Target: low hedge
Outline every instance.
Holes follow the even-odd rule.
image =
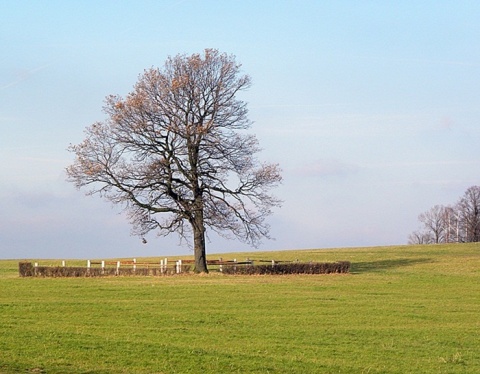
[[[153,276],[172,275],[176,273],[175,268],[169,268],[162,272],[159,267],[141,268],[122,267],[118,268],[114,267],[103,268],[97,267],[89,267],[37,266],[34,267],[31,262],[19,262],[19,273],[21,277],[91,277],[114,276]],[[349,261],[339,261],[341,262],[327,263],[310,262],[306,263],[297,262],[291,263],[278,263],[266,265],[233,265],[225,266],[221,269],[223,274],[242,275],[277,275],[300,274],[314,274],[349,273],[351,265]],[[189,273],[192,267],[188,265],[182,265],[182,273]]]
[[[350,269],[351,263],[347,261],[340,261],[342,262],[326,263],[319,263],[315,262],[303,263],[298,262],[294,263],[284,263],[265,265],[230,266],[226,267],[221,271],[225,274],[254,275],[276,275],[299,274],[319,274],[342,273],[349,273]]]
[[[159,267],[143,268],[119,267],[121,268],[111,267],[106,268],[94,267],[74,267],[52,266],[38,266],[34,267],[31,262],[19,262],[19,273],[21,277],[91,277],[114,276],[152,276],[171,275],[175,274],[175,268],[169,268],[165,271],[163,273]],[[189,265],[182,265],[182,272],[189,272],[191,268]]]

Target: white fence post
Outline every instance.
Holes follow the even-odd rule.
[[[136,258],[134,258],[133,261],[133,270],[135,273],[136,269]]]
[[[35,277],[37,275],[38,269],[38,264],[39,263],[35,262],[34,267],[34,271]]]
[[[166,257],[165,259],[160,261],[160,269],[162,274],[166,273],[167,271],[167,263],[168,261]]]
[[[65,267],[66,266],[65,261],[66,260],[62,260],[62,267]]]
[[[103,259],[101,262],[102,272],[103,275],[105,272],[105,262]]]
[[[117,261],[116,274],[117,275],[119,275],[120,261]]]

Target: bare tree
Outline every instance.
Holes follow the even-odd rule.
[[[429,239],[432,243],[475,242],[480,242],[480,186],[473,186],[468,188],[462,197],[455,206],[446,206],[437,205],[425,212],[419,215],[419,220],[423,225],[423,231],[415,231],[409,237],[409,244],[426,244]]]
[[[464,241],[467,242],[476,242],[480,241],[480,186],[473,186],[468,188],[458,203],[457,206],[460,222],[460,226],[463,231]]]
[[[459,226],[458,214],[457,209],[449,206],[435,205],[433,208],[419,215],[418,219],[422,224],[422,230],[414,231],[409,237],[408,244],[427,244],[440,243],[459,242],[461,237]]]
[[[235,58],[208,48],[203,54],[181,55],[168,58],[162,70],[152,68],[145,71],[127,97],[108,96],[104,110],[109,119],[94,124],[86,129],[86,139],[81,143],[68,149],[76,155],[74,163],[67,169],[68,179],[79,188],[90,186],[89,194],[97,194],[125,208],[133,225],[133,233],[142,236],[152,230],[157,230],[160,236],[175,232],[188,241],[192,235],[196,272],[207,272],[206,257],[206,227],[228,238],[233,236],[256,246],[262,237],[269,237],[269,227],[264,220],[281,202],[268,192],[282,181],[278,164],[261,163],[255,156],[260,150],[256,137],[243,131],[251,126],[246,103],[237,99],[236,95],[250,86],[250,77],[240,74],[240,65],[235,62]]]
[[[444,224],[445,228],[444,233],[444,243],[458,243],[463,241],[462,237],[463,233],[460,228],[460,224],[459,215],[457,207],[448,206],[444,208]]]
[[[444,237],[446,232],[445,219],[445,213],[446,207],[439,205],[435,205],[434,207],[427,211],[419,215],[418,219],[424,225],[424,229],[431,235],[433,243],[439,243],[444,242]]]
[[[408,244],[413,244],[411,245],[420,244],[431,244],[434,242],[431,233],[426,231],[420,231],[418,230],[413,232],[409,235]]]

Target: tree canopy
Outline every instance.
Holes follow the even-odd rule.
[[[93,124],[85,130],[86,138],[81,144],[69,146],[69,150],[75,154],[75,161],[67,170],[68,179],[78,188],[89,187],[88,194],[98,194],[110,201],[124,207],[133,226],[133,233],[142,236],[154,229],[160,236],[176,233],[191,243],[192,235],[196,271],[207,272],[205,241],[207,228],[227,237],[234,237],[255,246],[265,237],[269,238],[269,227],[265,220],[272,212],[272,208],[280,206],[282,201],[270,194],[270,189],[277,186],[282,180],[278,164],[261,163],[256,156],[260,150],[257,138],[245,131],[253,124],[248,118],[247,104],[236,97],[238,93],[250,87],[251,81],[249,75],[242,75],[235,57],[212,49],[205,49],[204,54],[182,55],[167,58],[163,69],[153,68],[145,70],[131,92],[125,98],[115,95],[107,96],[104,109],[108,119]]]

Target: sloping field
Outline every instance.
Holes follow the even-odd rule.
[[[330,373],[480,373],[480,244],[434,246],[409,246],[228,254],[223,258],[316,261],[352,261],[352,273],[347,275],[248,276],[228,276],[219,274],[159,277],[61,278],[19,278],[17,261],[0,261],[0,373]]]

